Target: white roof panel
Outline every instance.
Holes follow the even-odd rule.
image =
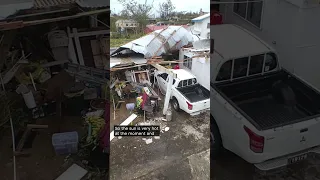
[[[196,18],[192,19],[192,22],[202,21],[203,20],[210,17],[210,13],[206,13],[208,14],[205,14]]]
[[[178,79],[180,80],[184,80],[189,79],[196,78],[195,76],[186,70],[184,69],[175,69],[177,70],[172,70],[172,72],[176,74]]]

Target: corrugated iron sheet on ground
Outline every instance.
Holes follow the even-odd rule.
[[[110,6],[110,1],[108,0],[77,0],[77,4],[82,7],[87,8],[93,8],[106,7]]]
[[[152,33],[130,42],[120,47],[111,54],[112,55],[113,55],[124,50],[125,49],[129,49],[137,53],[143,54],[145,58],[150,58],[153,56],[159,56],[165,53],[172,51],[181,49],[181,47],[189,44],[193,42],[193,38],[192,34],[183,27],[181,26],[168,26],[167,28],[155,31]]]
[[[55,6],[70,4],[72,4],[76,3],[76,0],[34,0],[34,7],[37,8],[45,8]]]
[[[130,64],[136,65],[143,64],[147,63],[147,60],[145,58],[132,56],[133,57],[120,58],[122,57],[110,57],[110,68],[111,68],[121,65],[132,65]]]

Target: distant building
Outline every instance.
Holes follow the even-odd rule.
[[[118,32],[129,34],[127,33],[130,32],[130,31],[134,33],[138,33],[137,32],[139,25],[139,23],[137,21],[130,19],[128,20],[118,20],[115,22],[116,26],[117,30],[118,28]]]
[[[115,23],[117,28],[137,28],[139,26],[139,22],[138,24],[135,20],[130,19],[128,20],[117,20]]]
[[[151,18],[147,19],[150,25],[151,24],[155,24],[157,21],[158,20],[154,18]]]
[[[191,29],[192,33],[197,35],[204,39],[209,39],[210,37],[210,13],[206,13],[208,14],[205,14],[196,18],[192,19],[192,22],[194,22],[194,24],[192,28]]]

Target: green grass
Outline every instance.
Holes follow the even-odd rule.
[[[111,35],[110,42],[110,47],[118,47],[127,43],[134,40],[139,38],[145,35],[143,34],[140,34],[136,35],[131,35],[128,37],[112,37]]]
[[[118,38],[116,39],[110,39],[110,47],[118,47],[127,43],[131,41],[137,39],[135,38],[128,38],[130,39],[126,38]]]

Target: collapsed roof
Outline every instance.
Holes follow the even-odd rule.
[[[121,46],[110,55],[113,56],[125,50],[130,50],[144,55],[145,58],[150,58],[154,56],[158,56],[172,51],[181,49],[184,46],[193,43],[193,37],[191,33],[182,26],[169,26],[163,29],[157,30],[147,35]]]

